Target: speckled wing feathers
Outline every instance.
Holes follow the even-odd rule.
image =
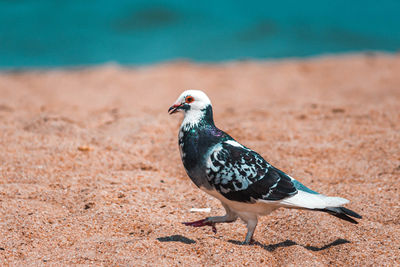
[[[280,172],[263,159],[260,155],[253,151],[240,145],[234,141],[229,141],[221,143],[214,147],[208,159],[206,172],[209,183],[220,193],[225,197],[231,200],[243,202],[254,202],[258,200],[279,200],[294,195],[297,191],[290,178]]]

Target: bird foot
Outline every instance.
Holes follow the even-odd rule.
[[[208,221],[207,219],[208,218],[200,220],[191,222],[183,222],[182,224],[186,225],[187,226],[197,227],[210,226],[212,227],[212,230],[216,235],[217,231],[215,224],[216,223]]]
[[[256,243],[257,242],[253,239],[249,240],[251,241],[244,241],[240,244],[243,245],[255,245]]]

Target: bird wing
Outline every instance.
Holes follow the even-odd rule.
[[[275,201],[284,199],[297,194],[297,190],[290,177],[272,166],[267,162],[257,153],[241,145],[233,140],[228,140],[214,147],[207,159],[207,167],[206,172],[209,183],[221,194],[229,200],[254,203],[258,200],[264,200]]]

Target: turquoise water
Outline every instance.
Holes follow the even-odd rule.
[[[187,59],[203,62],[210,62],[240,59],[256,59],[311,56],[328,53],[364,51],[374,50],[394,52],[400,49],[400,0],[374,1],[370,0],[360,1],[233,1],[221,0],[185,1],[123,0],[115,1],[71,0],[67,1],[47,0],[0,1],[0,68],[41,67],[88,65],[110,62],[138,65],[178,59]]]

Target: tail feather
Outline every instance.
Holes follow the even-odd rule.
[[[336,207],[344,205],[350,202],[346,199],[338,197],[331,197],[320,194],[313,194],[300,190],[299,190],[297,194],[293,196],[284,199],[280,201],[280,205],[281,204],[287,207],[299,208],[314,209],[324,209],[328,207]]]
[[[359,223],[351,217],[359,219],[363,218],[360,215],[353,211],[342,206],[350,202],[346,199],[338,197],[331,197],[320,194],[309,193],[299,189],[297,194],[279,201],[279,204],[285,207],[292,208],[313,210],[325,212],[343,220],[356,224]]]
[[[320,209],[316,209],[316,210],[329,213],[330,214],[336,217],[349,222],[356,224],[358,224],[358,222],[352,218],[351,217],[357,218],[361,220],[362,216],[351,210],[344,207],[326,207],[328,208]]]

